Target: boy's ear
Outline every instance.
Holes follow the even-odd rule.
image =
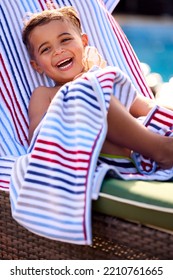
[[[82,39],[83,45],[84,47],[88,46],[88,37],[86,33],[83,33],[82,35]]]
[[[39,73],[39,74],[43,74],[43,70],[41,68],[36,62],[35,60],[30,60],[30,63],[33,69]]]

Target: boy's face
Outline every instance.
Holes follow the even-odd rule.
[[[30,44],[32,45],[34,52],[34,58],[31,62],[31,64],[35,70],[41,74],[43,72],[49,77],[59,84],[63,84],[74,79],[74,77],[82,72],[84,67],[82,61],[83,56],[84,52],[84,48],[88,43],[88,39],[86,34],[80,34],[70,23],[64,22],[60,20],[54,20],[50,22],[40,26],[35,27],[31,33],[29,37]]]

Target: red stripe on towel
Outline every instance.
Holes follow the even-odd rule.
[[[61,154],[53,150],[43,148],[37,147],[36,146],[34,150],[37,151],[43,152],[43,153],[55,155],[65,160],[68,160],[70,162],[75,162],[73,163],[82,162],[88,162],[88,160],[86,159],[80,159],[78,158],[74,159],[67,157],[63,156],[61,152]],[[80,155],[80,152],[75,153],[78,155]],[[68,155],[70,152],[70,151],[68,152],[67,150]]]
[[[62,151],[70,154],[75,154],[79,153],[82,154],[89,155],[92,153],[85,151],[80,151],[82,150],[74,151],[65,149],[61,146],[56,143],[48,141],[42,140],[43,139],[38,139],[37,142],[38,143],[47,145],[54,146],[61,149]]]
[[[60,165],[76,171],[79,170],[87,171],[88,167],[76,167],[64,164],[58,160],[56,160],[51,158],[35,155],[34,154],[30,157],[43,161],[50,162],[57,164],[61,164]],[[76,161],[75,162],[76,164]]]

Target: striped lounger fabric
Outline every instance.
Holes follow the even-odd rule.
[[[128,176],[122,169],[118,169],[116,164],[105,162],[105,158],[99,158],[99,166],[97,162],[101,147],[105,138],[107,127],[106,116],[109,105],[110,94],[113,92],[117,97],[122,88],[120,83],[127,77],[115,67],[109,67],[103,70],[86,74],[84,78],[79,79],[61,88],[40,125],[36,130],[32,143],[29,148],[27,140],[28,122],[27,110],[30,97],[34,88],[42,84],[51,86],[52,82],[48,78],[39,76],[31,69],[26,51],[21,40],[22,19],[28,11],[33,12],[47,8],[44,0],[32,1],[17,0],[10,4],[8,0],[4,0],[1,6],[2,20],[2,72],[1,119],[0,181],[2,190],[10,192],[12,212],[14,219],[29,230],[42,236],[61,241],[80,244],[91,244],[92,240],[91,223],[91,199],[98,197],[104,174],[111,168],[116,176],[126,180],[131,178],[138,179],[155,180],[164,176],[169,180],[172,175],[172,169],[161,174],[151,162],[147,162],[139,155],[133,155],[138,167]],[[152,98],[152,94],[146,84],[141,71],[138,60],[122,30],[108,11],[103,1],[80,1],[76,0],[70,1],[57,1],[59,6],[72,5],[77,8],[80,14],[84,31],[89,35],[91,45],[95,45],[110,66],[115,65],[121,69],[129,76],[135,87],[141,94]],[[166,127],[162,133],[168,133],[172,129],[173,121],[173,113],[164,111],[160,108],[155,108],[147,118],[144,124],[160,133],[160,127],[163,123],[158,120],[158,115],[161,121],[164,115]],[[155,171],[151,174],[145,174],[143,167],[149,165]],[[112,9],[111,0],[106,3]],[[94,119],[88,119],[89,111]],[[157,129],[154,122],[157,122]],[[86,17],[90,13],[90,18]]]

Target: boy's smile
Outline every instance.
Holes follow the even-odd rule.
[[[29,39],[34,51],[34,59],[31,60],[31,64],[36,71],[40,73],[44,73],[56,82],[56,83],[63,84],[72,80],[83,71],[84,66],[82,62],[84,52],[84,48],[88,43],[88,38],[86,34],[80,34],[78,30],[74,27],[66,22],[59,20],[54,20],[50,22],[43,25],[40,25],[34,28],[31,33]]]
[[[67,59],[69,58],[65,59],[65,60],[59,62],[57,65],[57,67],[63,71],[64,69],[66,71],[68,69],[70,69],[68,68],[72,66],[72,62],[73,62],[72,58]]]

